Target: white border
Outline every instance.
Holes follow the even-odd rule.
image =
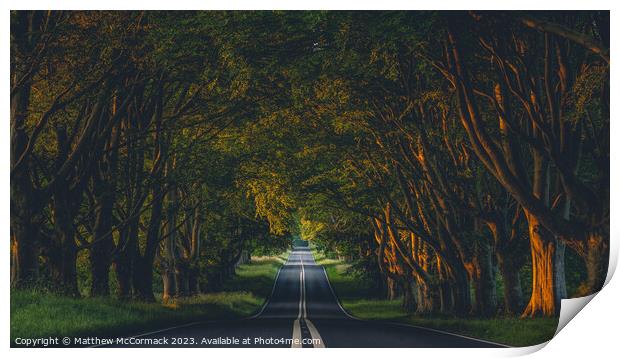
[[[2,171],[0,187],[3,213],[0,217],[0,224],[7,237],[5,244],[8,249],[9,219],[10,206],[9,199],[9,157],[10,147],[8,122],[9,110],[9,9],[215,9],[289,9],[293,10],[314,9],[393,9],[444,10],[491,9],[504,10],[521,9],[542,10],[553,9],[562,10],[611,9],[611,39],[617,39],[619,35],[615,12],[619,7],[618,2],[596,0],[580,1],[571,0],[555,1],[525,0],[478,0],[418,1],[412,0],[404,1],[384,0],[380,1],[330,0],[298,1],[289,0],[269,1],[254,0],[200,1],[181,0],[169,1],[158,0],[146,1],[109,0],[105,1],[51,0],[42,1],[24,0],[20,1],[8,0],[0,4],[3,10],[0,15],[4,35],[0,37],[2,44],[2,99],[4,118],[2,154],[1,161]],[[452,357],[456,355],[464,357],[511,356],[530,353],[544,346],[536,355],[543,357],[563,356],[567,357],[610,356],[610,352],[617,351],[618,303],[620,299],[620,286],[617,279],[612,281],[550,342],[530,349],[420,349],[413,353],[409,350],[390,349],[389,355],[429,354],[435,357]],[[239,351],[234,348],[226,348],[225,351],[192,349],[183,349],[182,354],[188,356],[251,354],[258,357],[283,357],[291,352],[285,349],[255,349]],[[12,349],[9,354],[16,356],[40,355],[66,357],[89,355],[100,357],[108,356],[111,351],[103,349],[86,352],[81,349],[57,349],[42,351],[27,349]],[[617,262],[619,228],[617,210],[620,200],[618,191],[612,184],[611,193],[611,227],[612,245],[610,266],[615,267]],[[374,350],[321,350],[321,354],[342,358],[343,354],[354,354],[364,357],[382,354]],[[170,355],[171,351],[154,349],[130,350],[119,348],[113,353],[123,355],[147,354],[151,356]],[[9,343],[9,294],[1,297],[4,309],[4,323],[2,330],[6,351]],[[611,71],[611,118],[615,118],[618,111],[615,104],[619,103],[616,71]],[[9,288],[9,255],[5,252],[0,285]],[[617,172],[620,161],[611,160],[611,183],[619,184]],[[611,146],[611,158],[619,158],[618,147],[613,140]],[[297,355],[315,355],[317,350],[296,350]],[[617,45],[611,45],[611,59],[618,58]],[[612,120],[610,133],[615,133],[616,123]]]

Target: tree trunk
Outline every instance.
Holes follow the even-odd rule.
[[[410,313],[415,312],[418,306],[415,293],[414,292],[414,287],[413,282],[409,279],[405,279],[402,289],[403,291],[403,302],[402,306],[406,313]]]
[[[454,303],[452,299],[452,289],[446,273],[447,268],[441,259],[437,256],[436,258],[437,262],[437,270],[439,285],[438,283],[438,288],[437,299],[438,305],[437,309],[442,313],[446,313],[451,312],[454,306]]]
[[[27,210],[14,210],[14,205],[12,205],[11,212],[11,230],[13,238],[12,243],[12,248],[11,287],[16,288],[28,288],[34,286],[38,280],[38,246],[39,224],[35,224],[33,216],[26,214]]]
[[[237,267],[240,265],[246,264],[250,262],[248,250],[243,249],[239,259],[236,264],[235,266]]]
[[[565,258],[566,244],[562,241],[560,237],[556,237],[555,265],[555,287],[556,299],[559,303],[563,299],[568,297],[566,284],[565,265]],[[564,203],[563,212],[563,218],[566,220],[570,220],[570,216],[571,200],[567,198]]]
[[[225,278],[228,279],[229,279],[235,276],[236,274],[236,270],[235,265],[231,263],[232,264],[228,264],[226,270],[226,274]]]
[[[52,276],[52,289],[61,294],[75,297],[79,296],[77,284],[77,249],[74,236],[73,219],[74,205],[79,205],[78,199],[69,196],[69,192],[67,187],[60,184],[54,195],[54,204],[53,211],[55,235],[55,240],[49,244],[50,252],[50,268]]]
[[[476,259],[476,273],[474,282],[475,288],[476,306],[476,310],[479,315],[486,317],[492,316],[496,313],[497,305],[497,299],[495,275],[495,271],[493,266],[491,249],[489,243],[485,240],[478,243]]]
[[[452,290],[450,283],[444,279],[440,279],[439,290],[439,308],[440,312],[445,313],[453,312],[454,304]],[[428,310],[431,311],[433,310]]]
[[[608,268],[609,254],[609,240],[599,233],[590,233],[587,238],[586,245],[585,260],[587,276],[585,284],[579,292],[583,295],[590,295],[601,290],[605,282]]]
[[[92,281],[90,291],[91,297],[104,296],[108,296],[110,293],[109,277],[110,267],[110,259],[111,245],[102,242],[97,245],[90,248],[89,252],[90,256],[90,266]]]
[[[388,300],[392,300],[396,299],[397,295],[397,285],[395,281],[391,278],[387,277],[386,281],[387,285],[386,283],[387,288],[386,297]]]
[[[504,291],[503,289],[504,312],[509,315],[515,315],[523,311],[523,295],[520,277],[519,274],[520,265],[515,264],[515,259],[508,254],[498,252],[496,254],[498,262],[498,266],[503,279]]]
[[[118,145],[120,137],[120,120],[118,125],[112,132],[111,138],[106,146],[106,154],[100,159],[98,167],[92,181],[95,193],[96,208],[95,213],[96,217],[93,232],[93,245],[90,251],[91,271],[92,277],[91,296],[108,296],[110,291],[109,282],[109,272],[112,261],[112,252],[114,248],[114,243],[112,233],[113,206],[116,198],[116,180],[118,156]],[[114,100],[112,114],[114,114],[116,109],[116,103]]]
[[[36,68],[35,64],[38,59],[31,55],[36,44],[38,31],[43,18],[43,12],[31,11],[21,11],[16,14],[15,20],[11,24],[11,90],[10,113],[10,216],[11,236],[13,240],[12,247],[11,288],[26,288],[34,286],[37,282],[39,270],[38,259],[39,250],[38,243],[42,219],[40,202],[44,199],[37,195],[32,184],[31,171],[28,158],[21,158],[25,152],[29,138],[25,131],[29,113],[32,79]]]
[[[526,218],[528,223],[528,227],[532,260],[532,293],[528,304],[525,310],[521,317],[554,316],[560,307],[557,303],[555,288],[555,261],[556,241],[539,222],[537,218],[526,212]]]
[[[188,270],[185,263],[177,262],[177,263],[174,269],[175,288],[175,292],[176,296],[181,297],[190,295],[190,290]]]
[[[161,275],[162,279],[163,287],[162,301],[165,303],[169,303],[176,296],[177,288],[175,274],[172,268],[167,267],[162,270]]]
[[[77,285],[77,272],[76,267],[77,253],[73,236],[63,232],[58,238],[58,244],[55,244],[53,249],[50,250],[49,260],[52,282],[52,290],[57,293],[72,297],[79,297],[79,293]]]
[[[188,281],[189,293],[190,295],[194,295],[198,294],[202,291],[201,290],[199,282],[199,270],[196,268],[190,268],[188,274]]]
[[[163,202],[162,184],[160,184],[154,186],[152,190],[153,200],[151,210],[151,216],[149,220],[149,224],[147,230],[144,254],[140,255],[139,248],[136,247],[134,261],[132,282],[134,289],[134,296],[139,300],[150,302],[155,302],[152,285],[153,283],[153,268],[154,258],[160,242],[160,231],[162,218]]]
[[[117,284],[116,295],[118,299],[125,300],[131,298],[132,294],[132,267],[131,258],[127,254],[121,253],[114,261],[114,265],[115,273]]]
[[[431,293],[428,286],[423,284],[416,285],[417,295],[417,302],[416,313],[421,314],[425,314],[434,312],[435,307]]]
[[[134,297],[138,300],[148,302],[155,302],[155,298],[152,287],[153,281],[153,257],[149,255],[143,258],[140,258],[135,261],[134,266],[132,281],[134,289]]]
[[[209,264],[206,269],[207,283],[205,288],[204,286],[206,292],[213,292],[218,291],[221,287],[223,282],[222,279],[221,267],[218,265]]]
[[[454,281],[453,285],[454,313],[455,315],[460,316],[464,316],[470,313],[471,309],[471,302],[470,283],[468,277],[467,271],[463,268],[454,270]]]
[[[90,289],[91,296],[108,296],[110,292],[109,281],[109,272],[112,259],[111,257],[114,243],[111,231],[112,227],[112,202],[109,197],[109,194],[102,194],[105,196],[101,198],[96,211],[96,218],[94,227],[93,244],[89,250],[90,258],[90,265],[92,278],[91,291]]]
[[[566,299],[568,297],[567,293],[565,269],[565,251],[566,247],[565,243],[556,238],[556,245],[554,261],[555,265],[554,270],[554,276],[556,301],[560,304],[562,299]]]
[[[116,295],[120,300],[130,299],[132,296],[133,286],[132,281],[135,262],[134,261],[137,254],[137,243],[136,241],[138,233],[138,218],[130,221],[120,232],[119,241],[116,254],[113,262],[117,284]]]
[[[497,267],[502,278],[503,284],[503,310],[506,315],[516,315],[523,311],[523,294],[519,272],[524,262],[522,256],[526,255],[525,248],[525,240],[520,240],[517,234],[519,226],[519,216],[515,217],[512,222],[513,227],[510,227],[504,213],[499,215],[495,220],[491,220],[486,223],[493,237],[495,244],[495,257],[497,261]]]

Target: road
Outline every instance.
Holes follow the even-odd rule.
[[[428,329],[401,324],[358,320],[348,315],[341,307],[322,266],[316,264],[310,250],[304,247],[295,247],[290,254],[287,261],[278,272],[271,296],[259,312],[252,317],[240,320],[201,322],[144,334],[127,339],[126,344],[117,344],[113,346],[138,347],[290,347],[294,348],[355,347],[501,347],[492,343]]]

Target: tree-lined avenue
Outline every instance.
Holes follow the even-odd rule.
[[[197,323],[188,326],[160,331],[152,334],[142,334],[137,337],[145,339],[176,338],[186,347],[289,347],[293,348],[344,347],[491,347],[499,348],[503,346],[479,340],[402,324],[365,321],[351,317],[340,306],[331,288],[323,267],[315,264],[311,251],[306,247],[295,247],[280,271],[272,294],[259,314],[244,320]],[[225,342],[221,344],[216,343],[218,338],[238,338],[240,343],[236,344]],[[250,344],[241,344],[244,338],[250,338]],[[158,344],[149,345],[145,344],[140,347],[158,347]],[[132,344],[125,347],[137,347]]]

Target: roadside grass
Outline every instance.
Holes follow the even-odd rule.
[[[113,298],[69,298],[35,291],[19,290],[12,290],[10,298],[11,330],[11,343],[17,338],[58,337],[81,337],[95,335],[99,337],[117,337],[165,327],[204,320],[233,319],[248,316],[260,309],[271,290],[276,273],[286,258],[286,253],[276,257],[262,257],[252,258],[252,262],[238,267],[236,276],[225,284],[224,289],[220,292],[202,294],[186,298],[179,298],[170,304],[123,301]]]
[[[362,319],[395,321],[423,327],[441,330],[466,336],[518,347],[540,344],[551,339],[556,331],[558,318],[536,318],[532,319],[504,318],[500,317],[487,319],[474,318],[430,317],[407,314],[402,308],[402,299],[389,300],[378,297],[380,293],[372,289],[370,283],[357,277],[348,270],[349,266],[341,261],[327,258],[322,253],[314,251],[315,261],[325,267],[330,281],[342,305],[349,314]]]
[[[248,292],[257,297],[259,297],[264,301],[271,293],[274,282],[275,276],[280,268],[286,261],[289,251],[277,256],[253,257],[250,264],[240,265],[236,270],[236,274],[235,278],[224,283],[223,291],[232,292]]]

